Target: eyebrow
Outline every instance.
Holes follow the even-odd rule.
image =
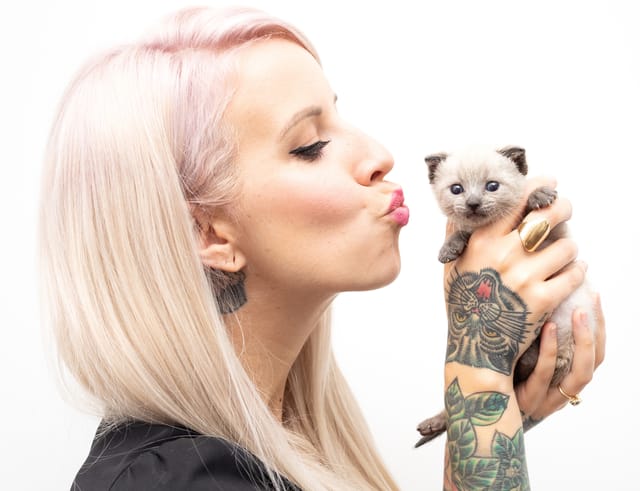
[[[322,109],[319,105],[314,105],[303,109],[297,112],[292,116],[279,135],[279,139],[282,140],[288,131],[289,131],[300,122],[305,119],[311,117],[316,117],[322,115]],[[336,94],[334,94],[334,104],[336,103],[338,98]]]
[[[294,114],[280,133],[279,137],[280,141],[286,134],[289,131],[300,122],[305,119],[312,117],[320,116],[322,113],[322,107],[313,105],[315,106],[310,106],[299,111]]]

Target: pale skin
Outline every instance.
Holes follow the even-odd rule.
[[[391,282],[400,272],[398,240],[401,225],[387,213],[398,185],[386,179],[395,162],[384,147],[343,120],[335,108],[336,97],[316,60],[302,47],[285,40],[273,39],[255,43],[240,54],[236,91],[224,118],[237,133],[237,161],[241,189],[239,198],[231,210],[217,211],[213,216],[197,217],[202,229],[201,259],[209,267],[230,272],[244,271],[247,302],[225,317],[240,359],[276,417],[282,418],[282,401],[287,375],[301,348],[334,297],[340,292],[378,288]],[[490,266],[499,272],[503,281],[520,294],[534,314],[542,316],[572,290],[584,275],[584,266],[576,262],[553,280],[544,279],[576,259],[576,246],[568,239],[539,253],[527,255],[505,221],[485,229],[471,240],[465,254],[454,263],[457,270],[474,271]],[[540,360],[532,377],[514,389],[509,377],[487,370],[448,362],[445,368],[447,386],[457,377],[463,394],[489,389],[513,395],[497,427],[511,436],[522,426],[522,413],[538,421],[567,404],[557,390],[548,389],[556,355],[552,325],[544,325]],[[576,360],[564,388],[574,394],[581,391],[604,356],[604,324],[603,320],[595,337],[580,328],[576,318]],[[569,202],[560,199],[544,213],[554,224],[570,216]],[[491,437],[481,434],[479,448],[486,450]],[[532,332],[527,338],[527,346],[534,337]],[[451,265],[444,271],[447,279]],[[541,182],[532,180],[531,187]]]

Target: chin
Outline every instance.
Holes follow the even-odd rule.
[[[466,216],[463,218],[461,218],[461,221],[466,228],[476,229],[475,228],[481,227],[492,221],[491,218],[483,215],[476,215],[470,217]]]
[[[358,283],[348,290],[353,291],[366,291],[378,289],[388,285],[394,281],[399,275],[401,267],[399,255],[398,255],[393,263],[389,260],[389,264],[379,268],[370,268],[367,272],[367,274],[360,277]]]

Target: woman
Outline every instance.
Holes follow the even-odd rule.
[[[51,320],[64,366],[86,391],[104,417],[89,456],[74,482],[74,489],[285,489],[326,490],[398,489],[378,455],[360,411],[333,358],[330,342],[330,304],[339,292],[377,288],[390,283],[399,272],[398,234],[409,219],[401,188],[385,179],[394,162],[385,149],[341,119],[335,108],[335,96],[323,74],[314,48],[296,28],[254,10],[182,10],[138,44],[118,48],[90,62],[70,85],[53,126],[44,176],[42,214],[43,271]],[[576,246],[569,240],[532,254],[525,253],[509,219],[475,236],[466,252],[445,275],[445,286],[457,281],[458,274],[491,268],[497,281],[523,299],[529,313],[519,351],[509,363],[531,343],[540,320],[583,279],[584,266],[574,261]],[[498,434],[519,443],[523,419],[536,422],[567,403],[561,394],[547,388],[554,357],[553,325],[543,328],[542,355],[534,374],[514,391],[512,376],[455,362],[445,364],[447,389],[466,397],[484,390],[504,401],[498,420],[478,434],[477,452],[469,456],[463,442],[450,437],[445,488],[486,478],[486,463],[495,458],[490,442]],[[577,341],[576,364],[563,386],[569,394],[578,394],[603,358],[604,339],[602,321],[596,341],[582,326],[576,314],[575,330]],[[509,467],[496,466],[490,482],[528,486],[523,446],[514,444]],[[562,200],[540,213],[554,225],[570,217],[570,203]]]

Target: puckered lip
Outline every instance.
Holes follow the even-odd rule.
[[[404,195],[401,188],[396,188],[391,194],[391,199],[385,216],[388,216],[399,225],[403,226],[407,224],[409,220],[409,210],[404,201]]]
[[[404,205],[404,194],[402,188],[398,188],[392,192],[391,201],[387,213],[388,214],[392,212],[398,208]]]

